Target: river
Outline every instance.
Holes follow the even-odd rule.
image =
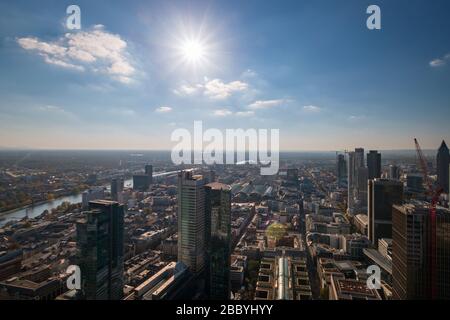
[[[14,211],[0,214],[0,228],[6,224],[11,221],[18,220],[22,219],[28,215],[29,218],[34,218],[42,214],[46,210],[50,211],[54,208],[60,206],[63,202],[78,203],[82,203],[82,193],[75,195],[65,196],[54,200],[39,204],[35,206],[18,209]],[[132,178],[124,182],[125,187],[132,187]],[[109,188],[109,185],[104,187]]]
[[[31,207],[24,208],[18,209],[14,211],[0,214],[0,228],[6,224],[11,221],[18,220],[22,219],[28,215],[29,218],[34,218],[42,214],[46,210],[50,211],[60,205],[64,202],[77,203],[82,203],[82,193],[68,196],[63,197]],[[153,174],[153,178],[155,178],[172,175],[178,173],[178,171],[170,171],[166,172],[159,172]],[[133,180],[129,179],[124,181],[124,186],[127,188],[133,188]],[[198,169],[188,169],[185,171],[194,171]],[[105,185],[106,188],[109,189],[111,185]]]

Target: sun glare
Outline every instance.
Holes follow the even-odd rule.
[[[205,47],[200,41],[192,40],[186,40],[181,46],[181,52],[185,60],[190,63],[196,64],[205,59],[206,51]]]

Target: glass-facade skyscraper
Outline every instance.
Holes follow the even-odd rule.
[[[449,192],[449,171],[450,159],[449,150],[444,140],[442,143],[438,151],[437,158],[437,174],[439,188],[440,186],[446,194]]]
[[[378,240],[382,238],[392,238],[392,206],[395,204],[401,204],[403,200],[403,183],[396,180],[380,179],[368,180],[368,233],[369,239],[374,245],[378,245]]]
[[[206,285],[209,299],[214,300],[226,300],[230,298],[230,289],[231,285],[230,281],[231,247],[231,187],[222,183],[214,182],[205,186],[206,194],[206,216],[208,221],[206,233],[207,255]]]
[[[371,150],[367,155],[367,159],[368,177],[370,179],[381,178],[381,154],[375,150]]]
[[[104,200],[96,200],[89,203],[89,210],[85,214],[85,218],[77,222],[77,234],[78,262],[81,272],[82,299],[90,300],[121,300],[123,295],[124,245],[124,215],[123,206],[117,202]]]
[[[436,234],[432,234],[429,203],[417,202],[393,206],[393,256],[392,260],[393,280],[393,298],[398,299],[450,299],[450,210],[439,206],[436,211]],[[431,254],[430,238],[435,236],[435,248],[434,255]],[[434,264],[436,270],[431,270]],[[436,259],[433,264],[431,259]],[[436,295],[433,297],[433,290]]]

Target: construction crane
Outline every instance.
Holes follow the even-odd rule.
[[[431,290],[430,294],[432,299],[437,299],[436,274],[436,209],[440,196],[443,191],[441,187],[435,187],[428,174],[427,164],[426,159],[419,144],[417,139],[414,139],[415,145],[416,150],[424,181],[427,187],[427,192],[431,200],[429,210],[430,214],[429,217],[430,221],[429,226],[429,244],[430,255],[429,255],[431,270]]]

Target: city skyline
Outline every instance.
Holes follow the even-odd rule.
[[[1,148],[169,150],[175,144],[170,141],[171,132],[178,128],[191,129],[195,120],[202,120],[207,128],[280,128],[280,151],[313,151],[342,150],[361,145],[367,149],[384,150],[413,149],[413,138],[418,137],[424,149],[435,149],[444,140],[450,140],[447,120],[450,116],[448,84],[450,80],[449,46],[446,42],[450,24],[445,13],[450,5],[444,1],[429,3],[416,1],[378,2],[382,15],[382,30],[368,30],[366,24],[368,3],[353,1],[338,4],[330,1],[286,1],[282,3],[249,1],[238,6],[232,1],[190,1],[167,3],[135,1],[119,3],[79,1],[82,29],[73,31],[65,27],[67,2],[47,1],[39,4],[20,1],[12,3],[0,2],[2,17],[0,26],[0,82]]]

